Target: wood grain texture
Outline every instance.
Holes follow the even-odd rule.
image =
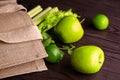
[[[23,5],[29,10],[39,4],[40,5],[45,9],[46,7],[50,6],[55,7],[53,6],[58,6],[59,8],[63,10],[67,10],[70,8],[72,8],[74,12],[78,13],[82,18],[86,18],[86,19],[83,24],[82,24],[85,31],[85,34],[83,38],[79,41],[74,44],[77,46],[77,47],[83,45],[89,44],[93,45],[97,45],[101,47],[105,52],[105,62],[102,68],[98,73],[90,75],[85,75],[77,72],[71,68],[70,61],[70,56],[65,53],[65,55],[62,61],[57,64],[52,64],[46,63],[47,66],[49,70],[47,71],[37,73],[33,73],[24,75],[17,76],[5,79],[2,80],[120,80],[120,0],[18,0],[18,3]],[[99,13],[103,13],[105,14],[109,17],[110,21],[109,28],[103,31],[99,31],[93,28],[93,27],[91,24],[91,19],[92,19],[94,15],[98,14]],[[57,43],[60,44],[60,42]]]

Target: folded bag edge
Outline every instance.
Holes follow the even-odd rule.
[[[38,36],[34,37],[31,39],[25,38],[27,39],[21,39],[20,38],[15,36],[16,35],[12,35],[16,33],[14,32],[20,33],[18,32],[24,29],[22,28],[8,32],[4,33],[5,32],[0,33],[0,34],[2,37],[0,37],[1,39],[0,40],[7,43],[16,43],[29,41],[38,39],[42,39],[41,35],[39,34]],[[32,26],[30,27],[26,27],[28,28],[32,28],[36,30],[35,34],[36,33],[40,33],[37,28],[36,26]],[[15,37],[14,39],[10,38],[10,34],[11,35]],[[26,36],[31,34],[29,34],[31,32],[27,32],[29,33],[25,36],[24,37],[28,37],[30,36]],[[22,34],[24,33],[21,33],[21,35],[23,38]],[[33,35],[33,34],[30,35],[34,36]],[[6,34],[6,38],[5,36]],[[17,38],[18,38],[17,40],[16,37]],[[19,39],[20,39],[19,41],[18,39]],[[31,30],[32,30],[33,29],[31,29]],[[2,36],[2,35],[3,35],[4,36]],[[46,56],[47,56],[47,55],[46,54]],[[44,55],[44,57],[45,57],[45,56]],[[14,66],[14,65],[13,64],[13,66]]]
[[[47,68],[45,64],[43,59],[38,60],[27,63],[24,63],[24,64],[11,67],[10,67],[6,69],[1,70],[0,73],[0,79],[1,79],[14,76],[25,74],[36,72],[39,72],[47,70]],[[40,65],[41,64],[43,65]]]

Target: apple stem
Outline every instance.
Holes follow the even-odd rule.
[[[85,18],[84,18],[79,22],[82,23],[85,21]]]

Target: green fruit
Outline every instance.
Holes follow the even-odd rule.
[[[103,14],[97,14],[97,15],[93,17],[93,21],[92,21],[95,28],[99,30],[103,30],[107,28],[109,24],[109,20],[107,16]]]
[[[61,40],[65,43],[72,43],[77,41],[81,39],[84,33],[84,31],[81,24],[77,18],[73,16],[67,16],[63,18],[57,25],[57,26],[54,27],[54,31],[59,38]]]
[[[104,53],[102,49],[100,47],[91,45],[85,45],[87,46],[82,46],[74,50],[71,56],[71,63],[74,69],[79,72],[86,74],[90,74],[98,72],[101,68],[104,62]]]
[[[45,58],[45,60],[51,63],[56,63],[60,61],[63,57],[63,52],[55,45],[57,44],[52,43],[45,48],[48,55],[49,56]]]

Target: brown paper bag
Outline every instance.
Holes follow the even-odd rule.
[[[44,63],[43,59],[35,61],[34,61],[27,63],[15,66],[7,68],[0,70],[0,80],[2,78],[6,78],[7,77],[19,75],[23,74],[27,74],[28,73],[42,71],[47,70],[47,68]]]
[[[47,69],[44,63],[43,58],[47,57],[46,51],[45,50],[41,42],[42,38],[41,34],[36,25],[35,27],[30,18],[27,14],[26,10],[22,5],[14,4],[10,4],[10,2],[7,6],[7,4],[0,6],[0,79],[3,78],[17,75],[22,74],[38,71],[46,70]],[[11,1],[9,0],[2,0],[2,2],[5,1]],[[0,0],[0,4],[1,4],[1,0]]]
[[[0,0],[0,5],[11,4],[16,4],[16,1],[18,0]]]

